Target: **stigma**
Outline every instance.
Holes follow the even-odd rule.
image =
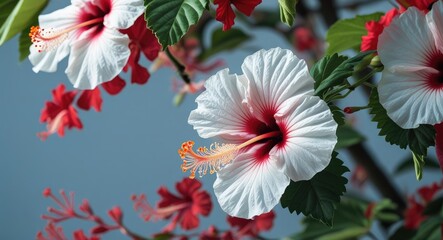
[[[190,170],[190,174],[189,178],[194,179],[197,172],[200,177],[208,173],[212,174],[217,172],[233,161],[241,149],[246,147],[261,140],[280,136],[280,131],[273,131],[255,137],[240,144],[235,144],[215,143],[211,144],[209,148],[205,147],[199,147],[196,152],[193,149],[195,143],[191,141],[184,142],[178,152],[179,156],[183,161],[181,168],[183,172]]]

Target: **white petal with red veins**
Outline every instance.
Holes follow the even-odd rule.
[[[54,46],[54,50],[38,52],[38,50],[33,43],[30,48],[30,54],[28,58],[33,65],[33,71],[36,72],[42,71],[49,72],[56,72],[58,63],[66,57],[69,53],[70,48],[69,43],[72,38],[72,34],[69,34],[64,41],[61,42],[59,46]],[[57,31],[63,30],[75,25],[77,20],[77,14],[79,13],[80,9],[74,6],[68,6],[64,8],[53,12],[49,14],[39,16],[39,23],[41,29],[49,29],[53,28]]]
[[[126,29],[132,26],[137,18],[144,12],[144,0],[112,0],[112,8],[110,14],[106,15],[104,21],[104,25],[107,27],[121,29]]]
[[[378,88],[380,102],[386,110],[389,117],[397,124],[401,127],[406,129],[415,128],[422,124],[435,124],[443,121],[443,107],[441,104],[443,97],[443,90],[429,86],[431,80],[429,76],[431,73],[436,74],[440,71],[429,66],[429,57],[434,55],[439,51],[437,46],[442,45],[440,24],[436,22],[442,20],[443,5],[440,1],[439,3],[434,4],[432,11],[425,16],[423,12],[413,7],[410,8],[398,18],[393,21],[383,32],[379,38],[378,51],[381,60],[385,67]]]
[[[92,40],[86,37],[72,41],[71,51],[68,66],[66,73],[69,79],[75,88],[84,89],[93,89],[100,84],[111,80],[120,73],[129,58],[130,52],[128,47],[129,41],[128,37],[115,29],[104,28],[102,33]],[[81,36],[86,36],[90,35],[86,33]]]
[[[313,95],[314,89],[314,81],[310,75],[305,61],[299,59],[289,50],[284,50],[280,48],[275,48],[268,50],[261,50],[246,58],[242,65],[242,69],[248,81],[248,94],[247,101],[255,115],[260,116],[263,112],[276,108],[289,98],[296,95]],[[265,122],[262,118],[261,120]]]
[[[208,138],[216,136],[226,140],[232,140],[233,142],[240,141],[248,137],[250,138],[255,136],[249,134],[244,131],[245,127],[245,122],[251,115],[247,106],[242,103],[245,97],[245,89],[244,84],[245,79],[229,73],[229,69],[225,69],[218,72],[207,80],[205,84],[206,90],[197,97],[196,101],[198,105],[197,109],[193,110],[190,114],[188,121],[202,138]]]
[[[329,164],[333,150],[337,141],[336,130],[338,125],[334,120],[331,112],[326,103],[316,96],[295,96],[282,103],[282,107],[275,115],[276,122],[282,122],[286,127],[286,141],[284,145],[279,148],[275,147],[270,151],[270,155],[276,158],[284,160],[285,166],[285,174],[294,181],[307,180],[311,179],[315,174],[323,170]]]
[[[414,7],[411,7],[404,13],[392,21],[390,25],[384,29],[383,33],[380,35],[378,45],[378,53],[382,62],[387,70],[394,66],[401,66],[405,69],[412,67],[422,66],[428,53],[435,51],[435,45],[433,36],[428,26],[424,13]]]
[[[443,30],[442,32],[443,26],[443,1],[439,1],[434,4],[433,5],[432,9],[429,14],[426,15],[429,27],[434,37],[435,43],[435,44],[440,51],[443,52]]]
[[[232,216],[251,219],[253,217],[270,211],[279,203],[280,199],[290,182],[289,178],[283,173],[283,163],[278,159],[270,159],[261,163],[257,163],[254,155],[254,151],[261,146],[259,144],[247,152],[239,155],[233,162],[217,173],[217,178],[214,184],[214,188],[215,194],[222,209],[228,214]]]
[[[426,68],[415,72],[394,72],[384,71],[382,80],[378,85],[380,102],[387,111],[389,117],[401,127],[406,129],[415,128],[422,124],[436,124],[443,121],[443,105],[441,104],[443,97],[443,91],[430,89],[426,84],[425,74],[432,70]]]

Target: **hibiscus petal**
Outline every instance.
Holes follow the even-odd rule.
[[[45,51],[39,52],[37,48],[35,43],[30,46],[30,52],[29,59],[33,66],[33,71],[36,72],[42,71],[49,72],[55,72],[57,69],[57,64],[69,54],[69,44],[72,34],[63,41],[58,45],[54,44],[53,49],[49,51]],[[72,6],[69,6],[62,9],[53,12],[49,14],[39,16],[40,29],[49,29],[62,30],[70,27],[75,25],[77,20],[77,16],[80,10],[76,7]]]
[[[100,113],[103,100],[102,101],[101,94],[99,88],[96,88],[92,90],[84,90],[77,101],[77,106],[81,109],[88,111],[91,107],[95,109],[98,113],[99,111]]]
[[[246,152],[238,155],[234,161],[218,172],[216,181],[214,183],[214,188],[215,194],[222,209],[229,215],[249,219],[260,214],[271,211],[273,207],[277,205],[286,188],[290,182],[289,178],[284,174],[283,169],[284,165],[280,160],[271,158],[267,161],[257,163],[254,152],[262,144],[258,144]]]
[[[136,20],[144,11],[144,2],[141,0],[112,0],[112,10],[109,14],[105,16],[104,23],[105,26],[111,28],[126,29],[133,25]]]
[[[285,174],[294,181],[307,180],[311,179],[314,175],[322,170],[329,164],[333,150],[337,141],[336,132],[337,124],[333,119],[332,113],[326,103],[316,96],[296,96],[286,101],[281,105],[285,106],[279,110],[275,116],[276,121],[282,123],[286,126],[287,135],[285,145],[278,148],[274,147],[270,152],[270,156],[284,160],[285,166]]]
[[[242,65],[242,69],[248,81],[247,92],[247,101],[256,117],[262,116],[270,110],[276,110],[286,100],[293,96],[300,95],[313,95],[314,90],[314,81],[310,75],[305,61],[298,58],[289,50],[285,50],[280,48],[274,48],[266,51],[262,50],[257,52],[247,57]],[[266,122],[265,118],[259,120]]]
[[[115,95],[121,92],[126,85],[126,83],[118,74],[113,80],[106,82],[101,85],[106,92],[111,95]]]
[[[406,129],[415,128],[422,124],[436,124],[441,122],[443,118],[443,105],[440,104],[443,97],[443,91],[430,89],[426,84],[425,76],[431,70],[427,69],[422,69],[415,72],[404,72],[400,71],[392,72],[388,70],[384,71],[378,87],[380,102],[387,111],[388,116],[401,127]]]
[[[254,136],[244,132],[245,121],[249,119],[251,115],[247,106],[243,103],[245,91],[243,83],[244,78],[238,78],[234,75],[229,74],[228,68],[220,71],[206,81],[205,86],[206,90],[196,98],[198,105],[197,109],[193,110],[190,114],[188,121],[191,124],[201,137],[206,138],[217,136],[225,140],[240,141],[245,138]]]
[[[98,36],[92,40],[85,37],[74,41],[71,48],[71,53],[66,74],[75,88],[84,89],[92,89],[101,83],[109,81],[119,74],[125,65],[130,55],[130,51],[128,47],[129,41],[128,37],[117,30],[113,29],[104,28],[100,36]],[[82,36],[88,36],[88,34],[82,34]]]
[[[435,46],[434,39],[423,12],[415,8],[409,8],[406,12],[399,17],[393,20],[389,26],[385,28],[379,38],[378,51],[381,61],[388,70],[393,66],[403,66],[405,70],[409,67],[422,66],[426,59],[427,53],[431,53],[435,51]]]
[[[216,10],[216,20],[222,22],[223,24],[223,31],[226,31],[230,29],[234,24],[235,14],[231,6],[231,4],[230,0],[214,0],[214,4],[218,6]]]
[[[443,32],[441,31],[443,28],[443,1],[439,1],[434,4],[430,13],[426,15],[426,18],[428,22],[429,26],[429,27],[434,37],[435,43],[435,44],[440,51],[443,52]]]

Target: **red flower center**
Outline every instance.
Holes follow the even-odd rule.
[[[429,55],[427,61],[425,65],[434,69],[438,71],[438,72],[431,73],[427,74],[426,79],[427,77],[427,82],[428,86],[432,89],[437,90],[443,89],[443,53],[442,53],[438,51]]]
[[[81,12],[78,17],[78,22],[81,23],[90,21],[96,19],[104,19],[105,16],[111,12],[112,8],[112,4],[111,0],[100,0],[93,4],[90,2],[86,2],[84,7],[83,7]],[[79,29],[79,33],[93,29],[88,37],[93,38],[98,37],[103,30],[104,26],[103,21],[98,21],[98,22],[83,27]]]
[[[261,140],[251,145],[252,146],[256,144],[265,144],[255,152],[255,158],[257,162],[261,162],[266,161],[269,157],[269,153],[275,146],[279,147],[283,147],[285,145],[287,132],[285,124],[281,123],[277,123],[276,119],[274,117],[276,110],[272,109],[266,109],[262,114],[264,122],[257,119],[253,118],[248,119],[245,123],[246,132],[258,135],[257,136],[272,132],[280,132],[277,136],[272,137]]]

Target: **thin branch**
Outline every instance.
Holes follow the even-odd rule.
[[[181,63],[180,63],[178,59],[176,59],[170,51],[168,47],[164,50],[168,57],[177,69],[178,73],[182,79],[186,84],[190,84],[191,82],[191,80],[189,76],[186,72],[185,69],[187,68]]]

